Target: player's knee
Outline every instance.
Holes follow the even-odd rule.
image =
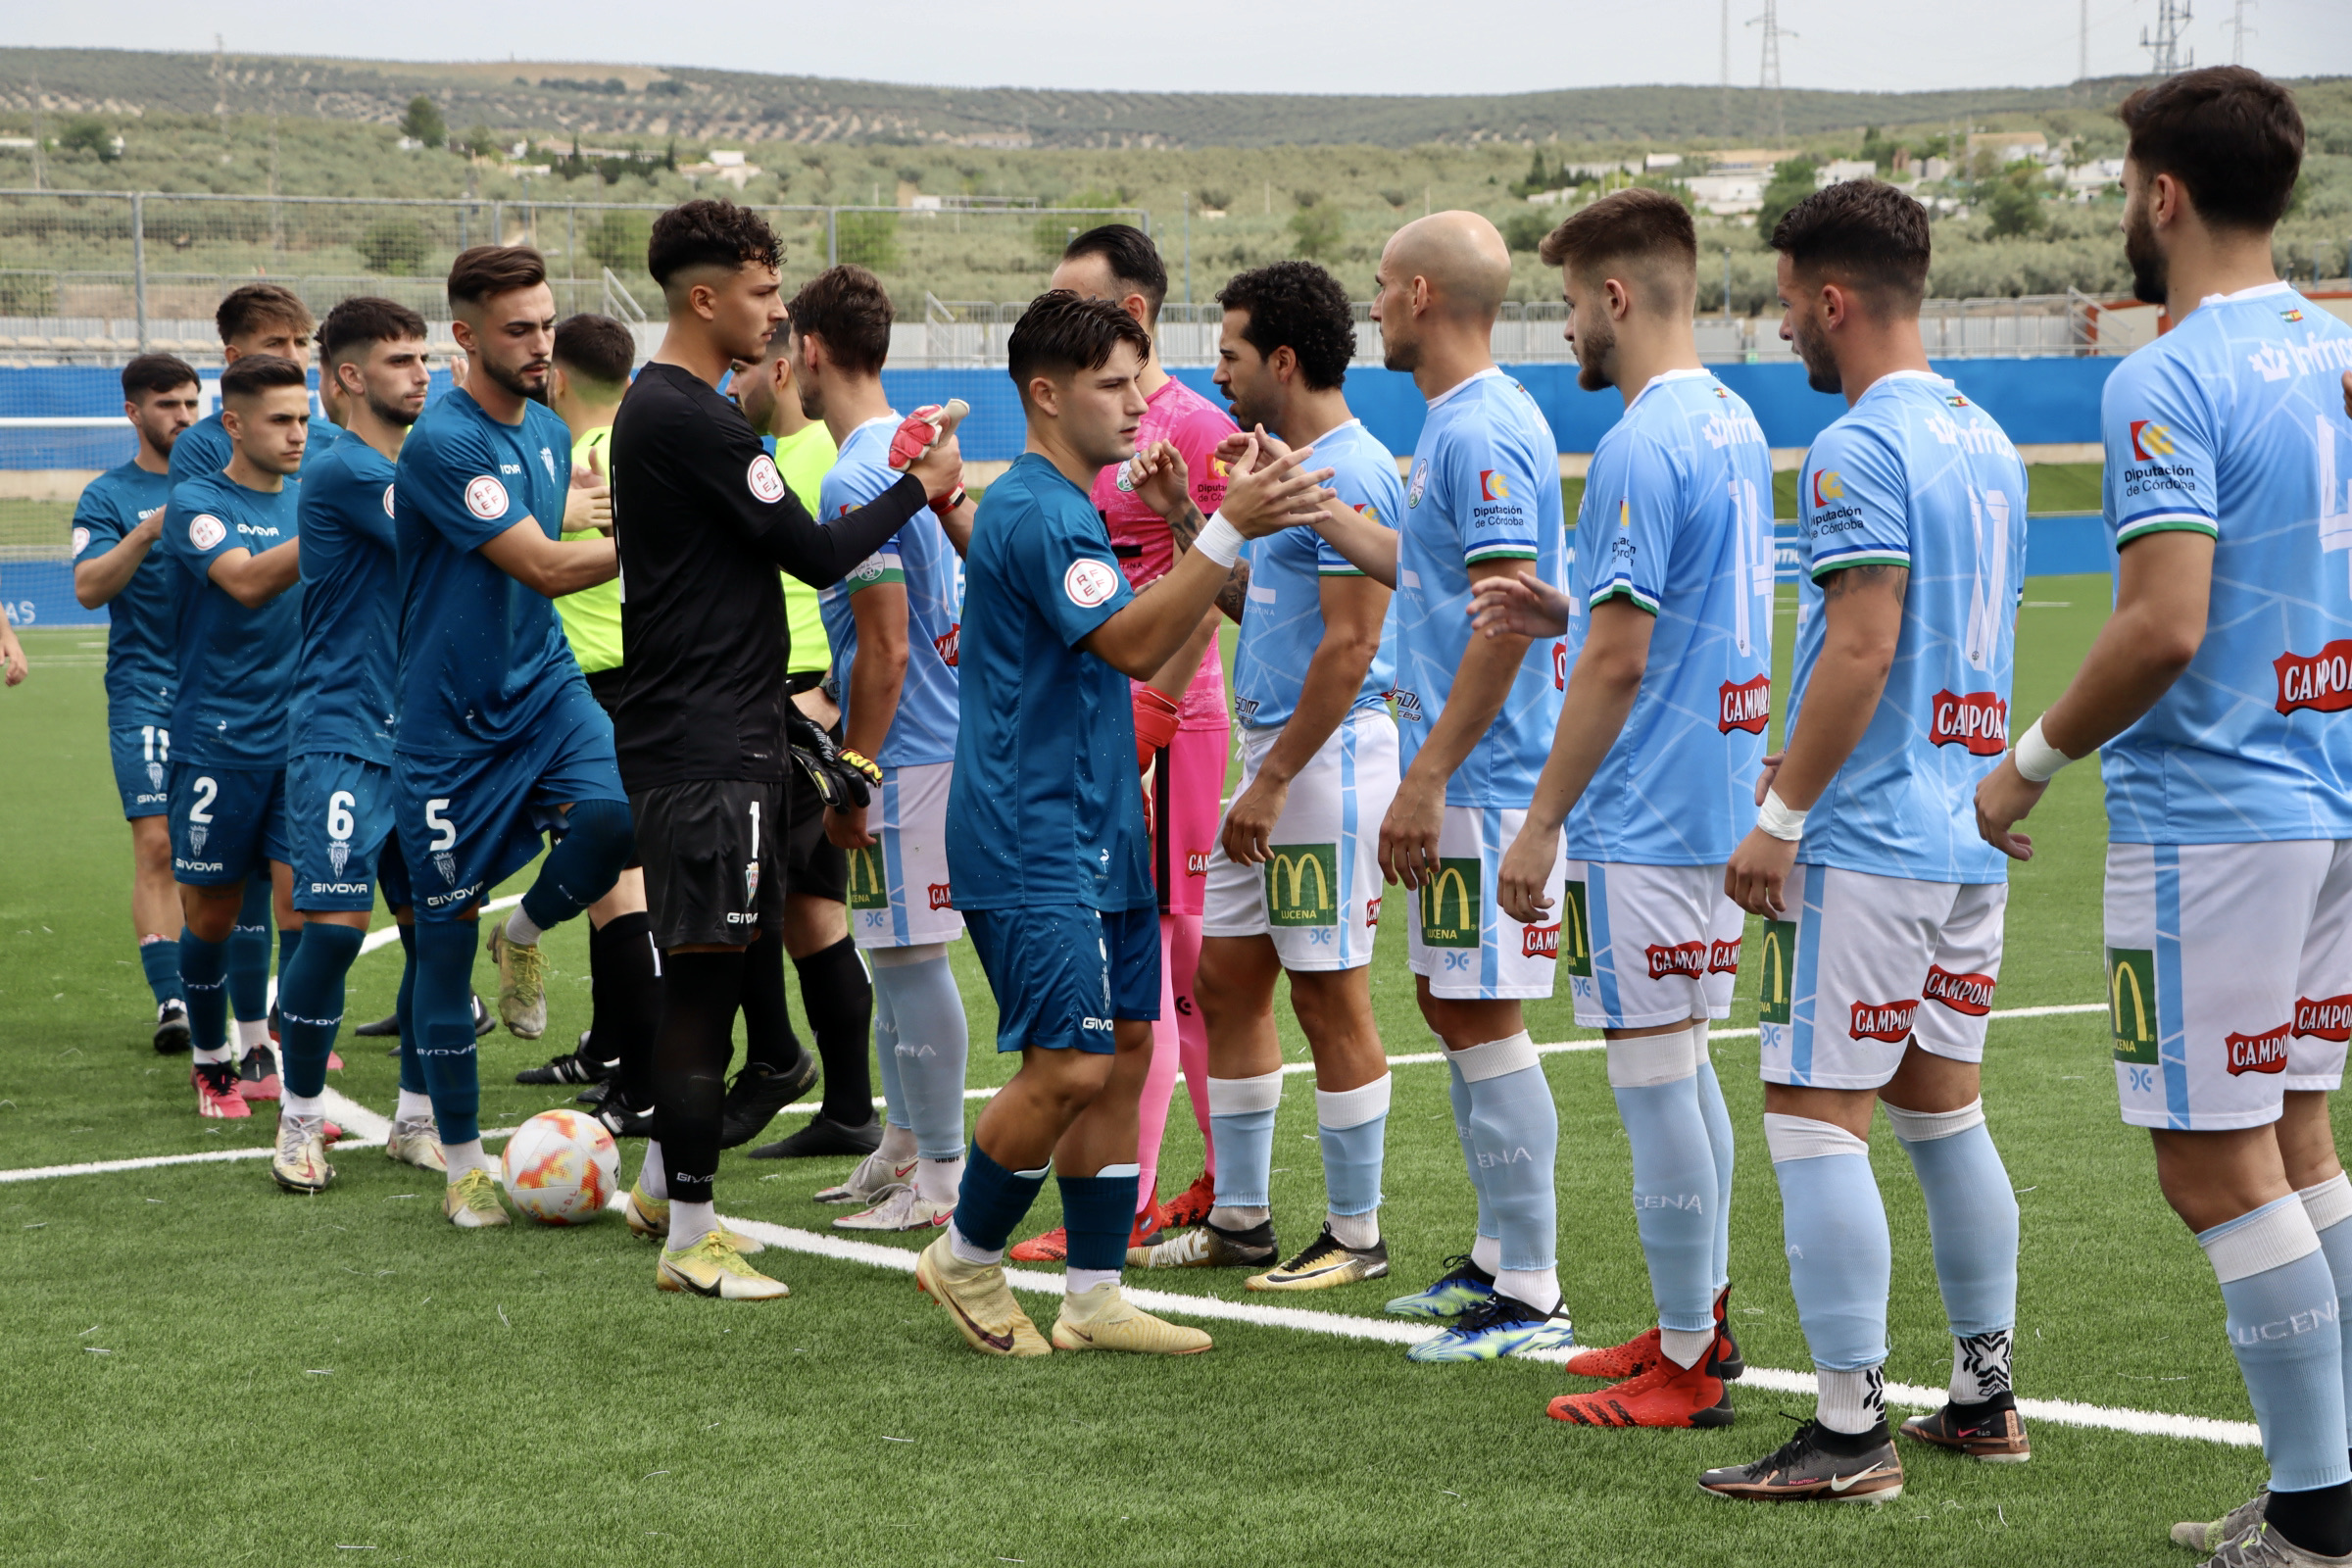
[[[634,850],[633,826],[628,807],[623,802],[601,800],[576,803],[565,816],[565,843],[577,843],[576,853],[586,864],[596,869],[598,881],[609,890],[616,884]]]

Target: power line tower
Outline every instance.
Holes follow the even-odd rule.
[[[1763,15],[1749,21],[1747,25],[1761,27],[1761,58],[1759,87],[1770,103],[1772,118],[1772,136],[1776,143],[1786,138],[1780,49],[1780,39],[1797,37],[1795,31],[1781,27],[1777,21],[1777,0],[1765,0]]]
[[[2247,24],[2246,12],[2252,0],[2233,0],[2231,26],[2232,39],[2231,64],[2243,66],[2245,39],[2247,35],[2259,31]]]
[[[2150,53],[2152,74],[2167,76],[2194,68],[2193,48],[2183,51],[2180,42],[2181,31],[2193,19],[2189,0],[2157,0],[2158,15],[2153,37],[2144,25],[2139,46]]]

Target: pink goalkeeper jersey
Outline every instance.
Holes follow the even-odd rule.
[[[1195,501],[1204,517],[1214,514],[1225,492],[1224,472],[1214,456],[1218,442],[1238,428],[1228,414],[1172,376],[1151,395],[1137,436],[1139,451],[1163,438],[1174,442],[1186,460]],[[1093,486],[1092,501],[1104,519],[1116,558],[1133,587],[1139,588],[1169,570],[1174,561],[1173,541],[1165,521],[1131,491],[1119,487],[1120,466],[1103,469]],[[1185,727],[1223,726],[1229,723],[1219,647],[1212,641],[1181,706],[1181,722]]]

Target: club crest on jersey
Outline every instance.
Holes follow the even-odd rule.
[[[1850,1005],[1849,1037],[1856,1039],[1873,1039],[1887,1043],[1901,1043],[1911,1034],[1919,1004],[1919,999],[1907,999],[1896,1002],[1876,1004],[1858,1001]]]
[[[91,537],[89,528],[82,526],[77,526],[72,529],[72,555],[76,558],[87,548]]]
[[[1982,1017],[1988,1014],[1997,983],[1993,977],[1979,973],[1956,973],[1932,964],[1923,989],[1926,998],[1970,1017]]]
[[[1070,602],[1082,609],[1096,608],[1109,600],[1114,594],[1120,579],[1118,571],[1110,565],[1093,558],[1081,558],[1071,563],[1064,574],[1063,591]]]
[[[541,458],[544,469],[551,480],[556,477],[556,467],[554,456],[550,448],[543,446],[538,454]]]
[[[2352,639],[2339,639],[2327,644],[2317,655],[2304,656],[2286,652],[2274,661],[2278,688],[2275,707],[2281,715],[2302,708],[2322,712],[2336,712],[2352,707]]]
[[[2298,999],[2295,1009],[2293,1031],[2296,1035],[2342,1043],[2352,1040],[2352,993],[2322,999]]]
[[[760,880],[760,864],[756,858],[745,863],[745,895],[744,902],[747,907],[756,904]]]
[[[456,859],[453,853],[445,851],[432,853],[433,862],[448,885],[454,886],[457,867]]]
[[[218,546],[226,536],[227,530],[221,519],[209,514],[200,514],[189,523],[189,538],[193,547],[200,551],[208,551]]]
[[[2283,1074],[2288,1056],[2288,1038],[2293,1025],[2283,1024],[2272,1030],[2251,1036],[2230,1032],[2225,1038],[2227,1068],[2231,1077],[2253,1072],[2268,1074]]]
[[[1510,498],[1505,473],[1497,470],[1480,470],[1481,498],[1492,502]]]
[[[395,516],[395,485],[387,483],[382,496],[382,505],[385,514],[389,517]]]
[[[2129,427],[2134,462],[2146,462],[2161,457],[2174,455],[2175,449],[2170,426],[2144,419],[2132,420]]]
[[[483,474],[473,478],[465,486],[464,499],[468,512],[484,520],[495,520],[505,515],[510,506],[508,493],[502,482],[493,475]]]
[[[1407,508],[1417,507],[1425,492],[1428,478],[1428,462],[1424,459],[1415,463],[1406,493]]]
[[[152,788],[161,791],[164,784],[164,765],[159,761],[148,761],[145,766]]]
[[[1698,979],[1704,972],[1709,955],[1709,944],[1694,940],[1672,945],[1649,944],[1644,950],[1650,980],[1656,981],[1679,975]]]
[[[203,826],[192,826],[189,831],[190,850],[193,856],[202,857],[209,835],[209,829]]]
[[[329,842],[328,849],[328,858],[332,874],[339,879],[343,876],[351,849],[348,840],[336,839]]]
[[[1932,741],[1938,746],[1957,744],[1975,756],[1997,756],[2007,751],[2007,702],[1989,691],[1961,695],[1940,689],[1932,703]]]
[[[1837,470],[1817,469],[1813,476],[1813,502],[1816,507],[1825,507],[1844,497],[1841,475]]]
[[[935,910],[952,907],[951,883],[932,883],[927,885],[929,907]]]
[[[1762,736],[1769,722],[1771,707],[1770,678],[1768,674],[1760,673],[1743,682],[1723,682],[1719,688],[1719,732],[1727,734],[1736,729]]]

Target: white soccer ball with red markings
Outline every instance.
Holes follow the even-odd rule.
[[[609,1131],[595,1119],[567,1109],[554,1109],[532,1116],[513,1134],[502,1155],[503,1180],[508,1196],[517,1209],[544,1224],[563,1226],[585,1224],[600,1218],[617,1188],[618,1151]]]

